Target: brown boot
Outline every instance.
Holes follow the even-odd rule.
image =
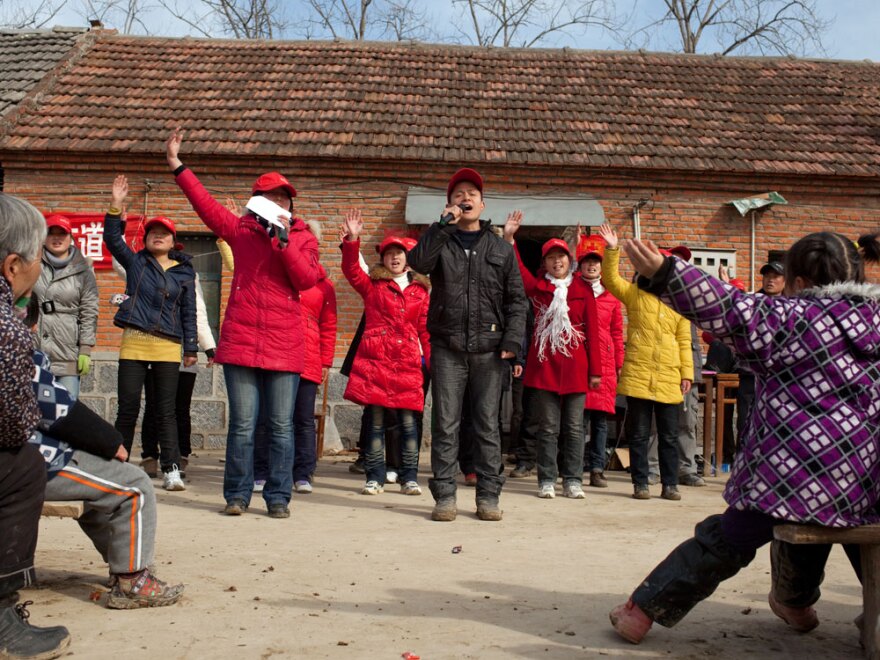
[[[430,518],[435,521],[442,521],[449,522],[454,521],[457,515],[456,501],[454,497],[443,497],[436,501]]]
[[[158,464],[158,459],[154,458],[145,458],[140,462],[140,466],[144,471],[150,478],[157,478],[158,476],[159,465]]]
[[[604,475],[603,471],[599,470],[593,470],[590,475],[590,479],[589,486],[597,488],[608,488],[608,483]]]

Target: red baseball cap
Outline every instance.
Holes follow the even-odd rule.
[[[475,170],[470,168],[461,168],[452,175],[447,187],[447,201],[450,201],[452,192],[456,185],[464,181],[474,184],[481,194],[483,193],[483,180],[479,173]]]
[[[284,189],[292,199],[297,196],[296,190],[284,176],[277,172],[270,172],[262,175],[255,181],[252,187],[252,194],[256,194],[260,192],[266,192],[280,188]]]
[[[688,262],[691,260],[692,254],[691,250],[687,246],[683,245],[679,245],[668,250],[671,254],[679,257]]]
[[[564,240],[558,238],[554,238],[545,242],[542,247],[542,260],[552,249],[562,249],[568,256],[571,260],[571,252],[569,246]]]
[[[743,292],[747,291],[746,290],[746,286],[744,282],[740,279],[736,278],[732,278],[729,280],[729,284]]]
[[[381,255],[388,249],[391,247],[398,247],[407,253],[415,243],[414,239],[398,236],[389,236],[382,241],[376,248],[377,252]],[[411,244],[410,241],[414,241]]]
[[[165,228],[176,237],[176,228],[174,222],[169,218],[161,216],[157,216],[148,220],[144,226],[144,236],[148,233],[152,227],[159,225]]]
[[[62,215],[55,214],[47,217],[46,220],[47,228],[60,227],[68,234],[72,234],[72,227],[69,219]]]
[[[576,250],[578,263],[587,257],[592,255],[598,257],[599,261],[603,260],[606,244],[603,238],[597,235],[586,235],[580,237]]]

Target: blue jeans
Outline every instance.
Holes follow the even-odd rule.
[[[68,391],[72,399],[78,399],[80,387],[80,377],[76,374],[71,376],[57,376],[56,380],[64,386]]]
[[[223,491],[227,504],[237,499],[249,504],[253,488],[254,474],[254,435],[261,403],[265,404],[269,449],[269,474],[262,496],[268,505],[290,502],[292,487],[292,471],[294,454],[293,419],[294,402],[299,382],[299,374],[226,364],[224,370],[229,403],[229,421]]]
[[[585,430],[589,423],[590,435],[590,443],[588,456],[585,467],[587,471],[604,471],[607,459],[606,454],[607,432],[608,428],[607,421],[607,413],[603,411],[585,409],[583,415]]]
[[[371,418],[370,436],[366,450],[365,461],[366,481],[376,481],[381,485],[385,483],[386,474],[385,453],[385,408],[381,406],[369,406]],[[399,473],[399,482],[403,484],[409,481],[417,481],[419,451],[418,434],[415,411],[398,408],[397,412],[401,434],[401,465]]]
[[[534,415],[537,428],[537,437],[536,452],[539,483],[547,482],[554,483],[560,471],[564,483],[581,483],[583,478],[583,455],[584,449],[583,416],[585,393],[575,393],[562,395],[546,390],[536,389],[532,392],[530,415]],[[559,470],[557,456],[561,452],[561,470]]]

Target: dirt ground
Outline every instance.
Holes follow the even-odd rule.
[[[861,609],[861,589],[841,549],[832,552],[819,611],[821,627],[806,636],[791,631],[769,611],[766,600],[769,584],[769,553],[763,549],[754,563],[723,585],[674,629],[655,627],[640,647],[618,640],[606,616],[668,551],[691,534],[695,522],[723,509],[720,481],[699,489],[683,488],[683,501],[632,501],[628,474],[611,472],[608,490],[588,489],[586,500],[538,500],[534,480],[508,480],[502,498],[503,522],[481,522],[474,517],[473,490],[460,486],[458,520],[439,524],[428,519],[433,502],[427,488],[421,497],[404,497],[393,484],[378,498],[359,495],[362,476],[348,473],[348,458],[324,458],[319,465],[314,494],[294,496],[290,520],[268,519],[263,501],[255,498],[248,514],[238,518],[221,515],[222,453],[202,452],[190,462],[187,491],[171,494],[158,489],[160,524],[155,568],[160,578],[186,583],[185,598],[176,606],[151,610],[113,611],[105,609],[107,568],[73,519],[43,519],[36,560],[42,586],[25,592],[36,625],[65,624],[73,635],[70,655],[86,658],[349,658],[394,659],[409,651],[423,658],[589,658],[607,656],[642,658],[860,658],[855,619]],[[427,484],[427,456],[423,456],[421,483]],[[102,592],[99,603],[89,600],[95,590]]]

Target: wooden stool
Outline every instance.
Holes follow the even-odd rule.
[[[863,611],[864,617],[861,640],[865,650],[865,657],[869,660],[880,660],[880,524],[867,525],[853,528],[833,528],[811,525],[784,524],[774,527],[774,537],[778,540],[795,544],[814,544],[843,543],[856,544],[860,546],[863,589]]]
[[[78,519],[83,514],[83,503],[80,501],[68,501],[56,502],[46,501],[43,505],[41,515],[45,517],[54,517]]]

